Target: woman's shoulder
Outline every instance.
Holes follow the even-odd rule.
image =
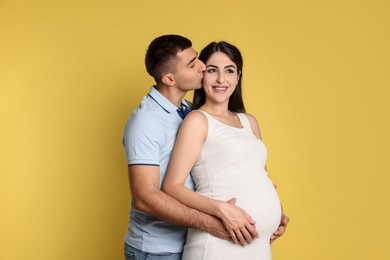
[[[200,111],[194,110],[189,113],[185,118],[180,128],[180,132],[179,136],[183,135],[186,136],[191,136],[191,138],[196,139],[196,137],[198,137],[202,140],[204,141],[207,137],[208,131],[208,121],[205,115]]]
[[[249,123],[253,133],[257,138],[262,139],[261,136],[260,127],[259,129],[259,124],[255,116],[254,116],[250,114],[246,113],[244,114],[248,119]]]
[[[207,117],[204,111],[200,110],[193,110],[186,116],[185,120],[188,120],[202,122],[202,121],[207,122]]]
[[[208,121],[206,116],[202,111],[198,110],[193,110],[186,116],[182,124],[183,125],[188,125],[194,127],[199,127],[206,126],[208,125]]]
[[[248,118],[248,122],[249,121],[251,125],[254,124],[258,124],[258,122],[256,118],[256,117],[251,114],[247,113],[242,113]]]

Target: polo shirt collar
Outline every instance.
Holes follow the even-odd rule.
[[[162,108],[168,113],[176,112],[178,108],[166,98],[153,86],[152,86],[148,95]],[[189,108],[189,106],[183,98],[181,104]]]

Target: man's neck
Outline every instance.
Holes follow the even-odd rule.
[[[181,103],[186,93],[186,92],[181,91],[177,88],[174,86],[161,85],[157,84],[158,85],[155,85],[156,90],[166,98],[173,104],[178,107],[181,107]]]

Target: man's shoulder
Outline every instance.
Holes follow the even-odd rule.
[[[161,129],[161,127],[160,118],[154,113],[143,110],[137,110],[132,113],[132,114],[128,119],[125,126],[125,132],[132,132],[135,134],[140,134],[144,135],[148,133],[153,133],[157,131],[155,130]]]
[[[155,121],[152,119],[156,119],[160,117],[159,116],[155,108],[150,107],[150,105],[148,106],[143,105],[145,106],[140,105],[137,109],[135,109],[131,115],[130,114],[129,120],[146,121]]]
[[[132,113],[129,117],[128,119],[128,123],[137,122],[137,124],[154,123],[156,123],[160,117],[159,113],[160,108],[151,102],[145,97],[141,103]]]

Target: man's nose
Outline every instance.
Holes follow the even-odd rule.
[[[204,63],[202,61],[198,60],[200,63],[200,71],[203,71],[201,72],[205,71],[206,67]]]

